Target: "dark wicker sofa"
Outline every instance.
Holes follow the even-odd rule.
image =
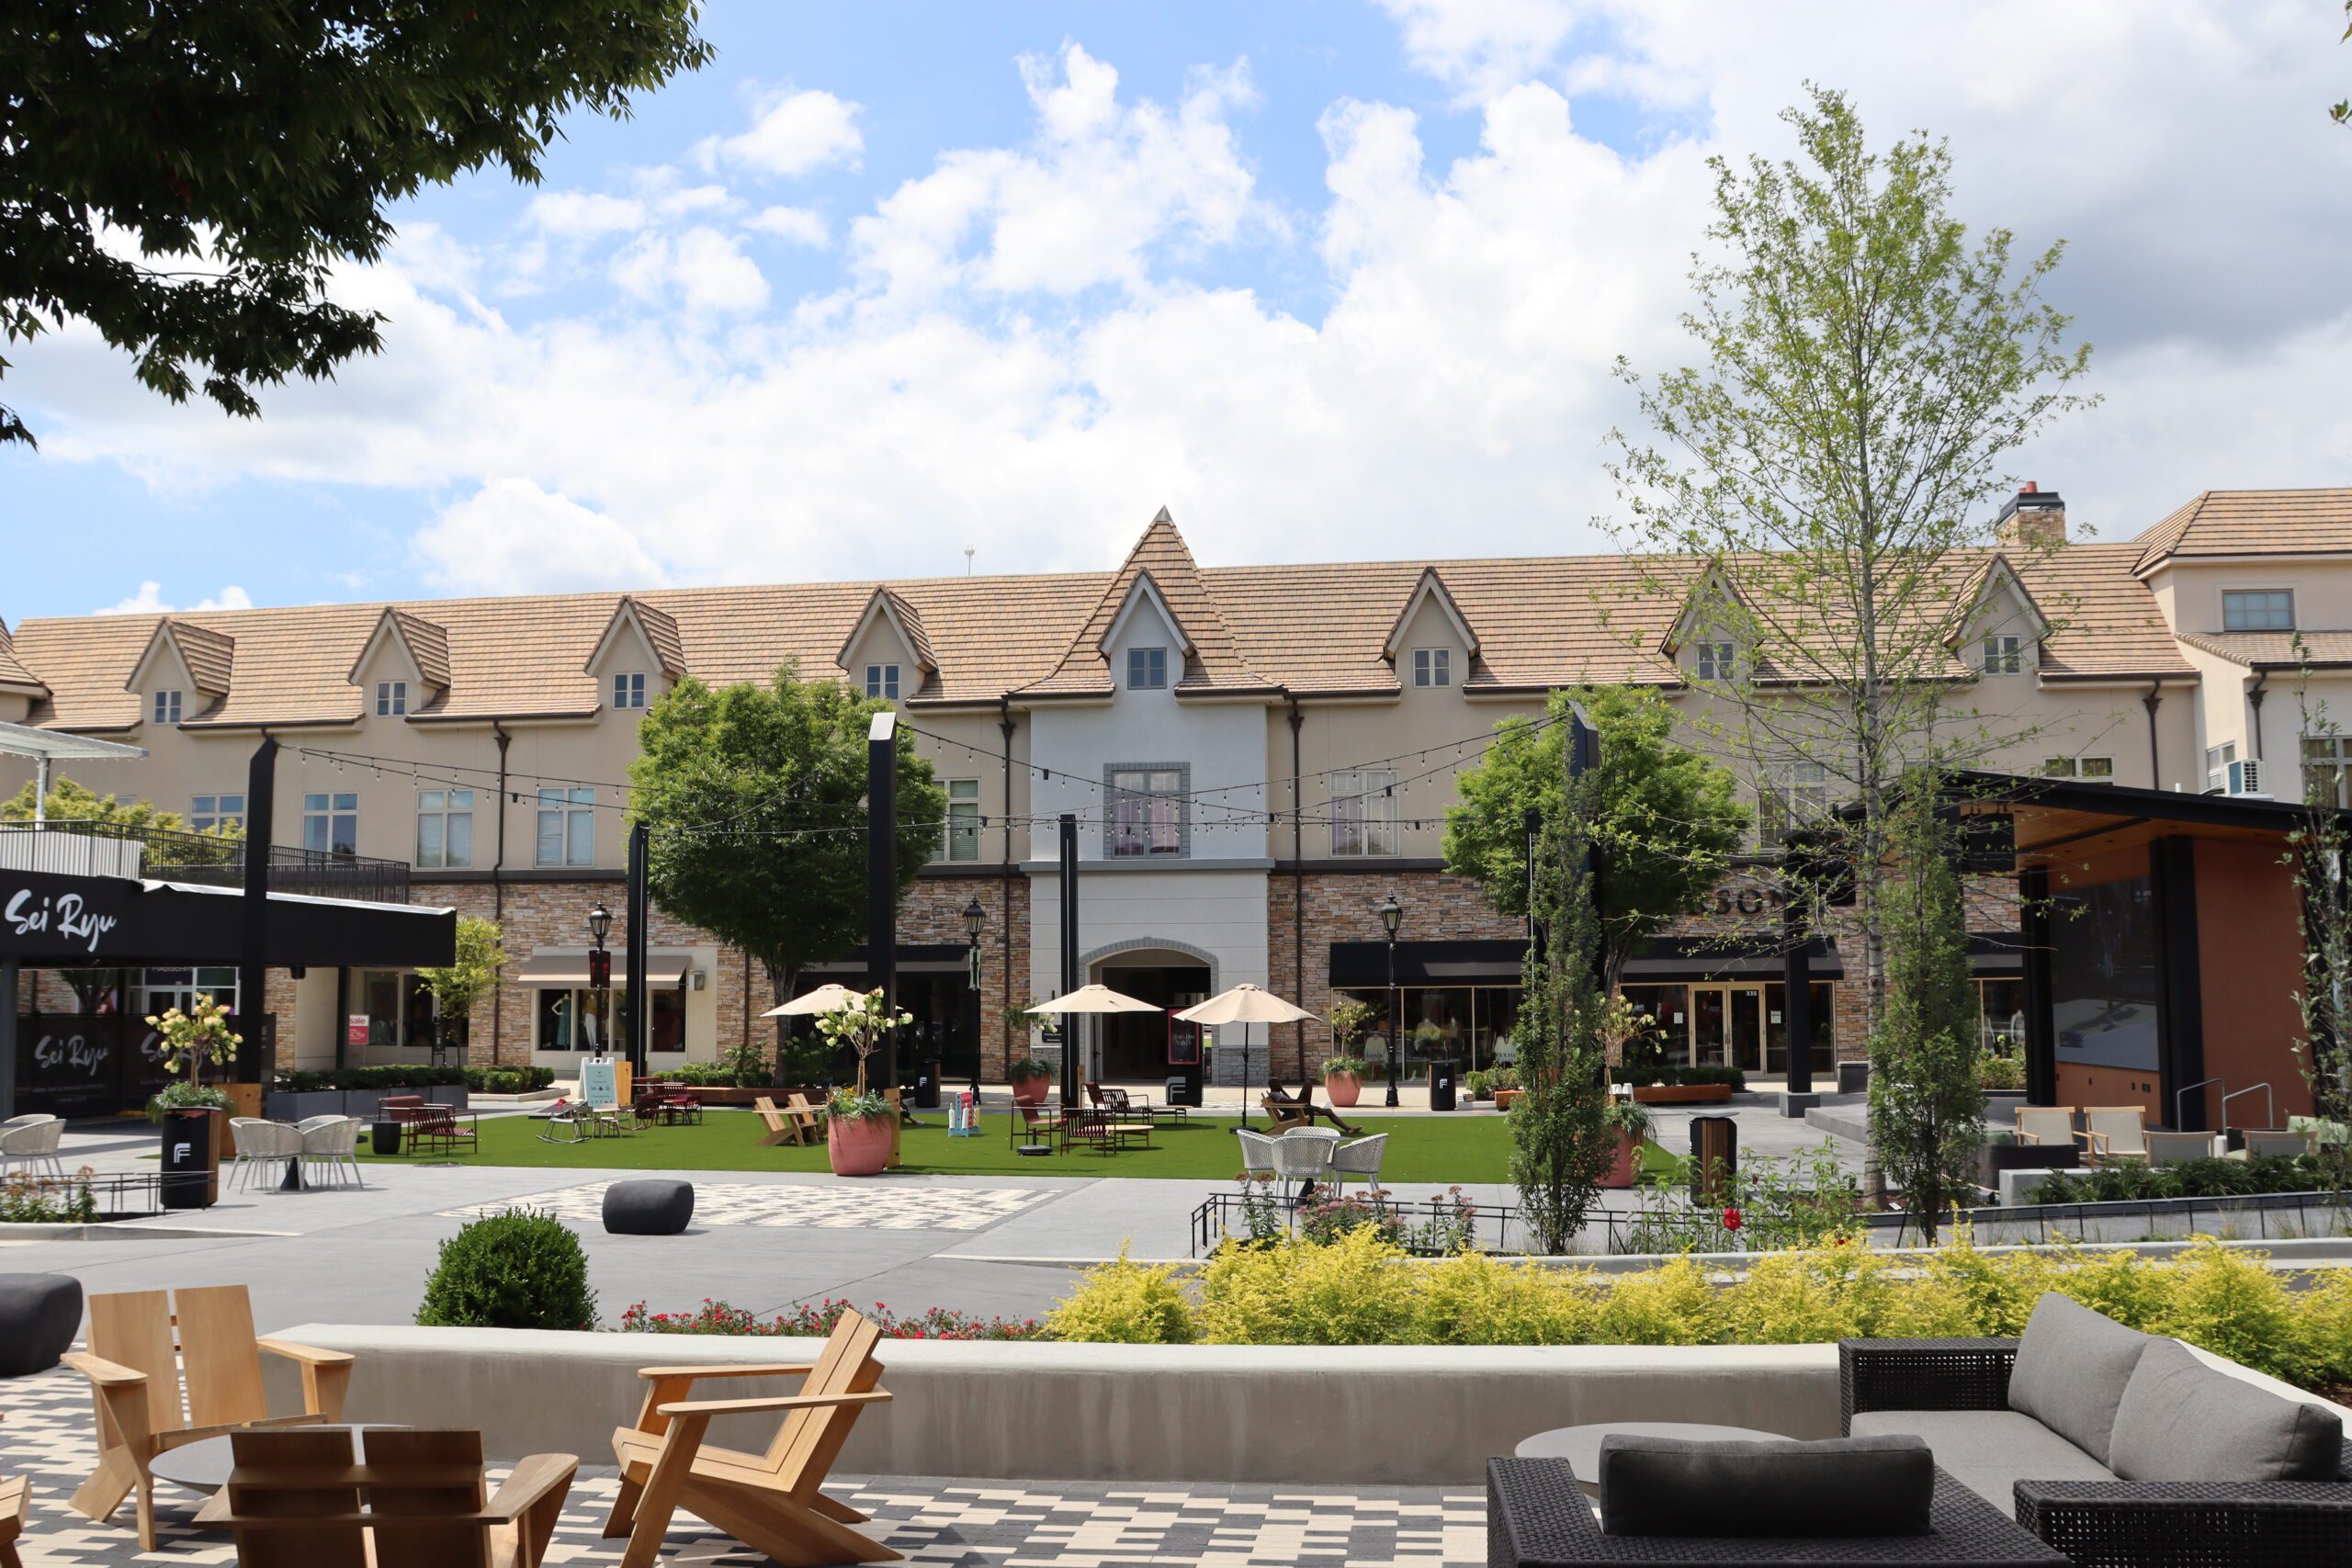
[[[1954,1426],[1933,1413],[2011,1413],[2010,1379],[2020,1341],[2011,1339],[1851,1340],[1839,1343],[1841,1428],[1852,1434],[1856,1416],[1880,1413],[1917,1414],[1917,1423],[1893,1421],[1927,1438],[1941,1467],[1953,1471],[1995,1502],[2011,1501],[2020,1524],[2086,1568],[2203,1568],[2223,1564],[2287,1565],[2352,1564],[2352,1471],[2339,1459],[2335,1481],[2215,1482],[2134,1481],[2083,1475],[2049,1480],[2015,1475],[2008,1500],[1992,1496],[1983,1472],[1949,1458],[1938,1443]],[[2031,1470],[2035,1460],[2011,1450],[1990,1469]],[[1862,1424],[1868,1431],[1889,1429],[1884,1419]],[[2080,1462],[2104,1474],[2104,1467],[2085,1455]]]

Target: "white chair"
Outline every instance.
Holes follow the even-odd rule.
[[[2129,1159],[2147,1159],[2148,1153],[2145,1142],[2145,1111],[2141,1105],[2115,1107],[2086,1107],[2083,1111],[2085,1125],[2084,1138],[2091,1152],[2094,1165]]]
[[[1237,1129],[1236,1134],[1241,1145],[1245,1175],[1253,1178],[1272,1179],[1275,1174],[1272,1136],[1245,1129]]]
[[[1388,1134],[1370,1135],[1340,1144],[1331,1154],[1330,1173],[1335,1188],[1343,1189],[1346,1179],[1358,1177],[1364,1180],[1370,1192],[1376,1195],[1382,1192],[1378,1176]]]
[[[1340,1141],[1340,1134],[1325,1129],[1293,1129],[1270,1141],[1276,1179],[1308,1184],[1330,1179],[1332,1156]]]
[[[0,1177],[4,1177],[20,1164],[33,1176],[62,1179],[64,1174],[58,1153],[65,1123],[54,1115],[39,1114],[13,1119],[0,1129]]]
[[[2146,1130],[2143,1134],[2151,1166],[2175,1165],[2215,1156],[2216,1137],[2210,1133]]]
[[[310,1173],[322,1171],[337,1181],[347,1172],[353,1186],[364,1186],[355,1154],[360,1123],[356,1118],[338,1116],[308,1120],[299,1129],[300,1153],[308,1181]]]
[[[2078,1138],[2073,1125],[2075,1111],[2071,1106],[2040,1106],[2019,1105],[2015,1111],[2015,1134],[2018,1144],[2073,1146]]]
[[[2312,1153],[2313,1139],[2310,1133],[2291,1130],[2249,1130],[2245,1133],[2245,1154],[2249,1158],[2270,1157],[2299,1157]]]
[[[236,1185],[249,1188],[257,1178],[271,1187],[282,1179],[288,1167],[302,1156],[305,1137],[296,1127],[262,1119],[239,1117],[231,1122],[237,1154],[232,1174]]]

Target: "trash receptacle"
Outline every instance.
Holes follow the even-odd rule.
[[[1868,1088],[1870,1064],[1865,1060],[1839,1062],[1837,1066],[1837,1077],[1838,1092],[1848,1094],[1865,1092]]]
[[[160,1201],[165,1209],[202,1209],[217,1202],[218,1150],[215,1137],[221,1117],[206,1108],[183,1108],[166,1111],[162,1125]]]
[[[912,1105],[921,1110],[937,1110],[941,1104],[938,1066],[934,1063],[925,1063],[919,1066],[913,1090]]]
[[[1195,1092],[1191,1079],[1183,1075],[1170,1076],[1165,1081],[1165,1102],[1171,1107],[1198,1106],[1201,1102]]]
[[[1455,1065],[1450,1061],[1438,1061],[1431,1064],[1430,1070],[1430,1095],[1431,1111],[1450,1111],[1455,1109],[1457,1094]]]
[[[393,1157],[401,1154],[403,1125],[400,1121],[385,1120],[374,1122],[371,1125],[371,1148],[376,1156]]]
[[[1707,1205],[1717,1201],[1721,1194],[1729,1190],[1736,1173],[1737,1155],[1736,1121],[1728,1115],[1694,1115],[1690,1122],[1690,1193],[1693,1203]]]

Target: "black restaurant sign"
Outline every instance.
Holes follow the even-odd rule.
[[[140,1017],[119,1014],[33,1014],[19,1016],[17,1108],[20,1113],[46,1112],[67,1118],[105,1115],[141,1105],[171,1078],[163,1063],[158,1034]]]
[[[32,873],[0,873],[0,953],[27,959],[53,958],[83,964],[104,964],[128,950],[122,938],[126,920],[138,927],[134,910],[142,900],[141,885],[122,879],[62,876]]]

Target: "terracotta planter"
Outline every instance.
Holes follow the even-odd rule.
[[[1637,1104],[1679,1104],[1726,1102],[1733,1097],[1729,1084],[1705,1084],[1702,1085],[1654,1085],[1634,1089],[1633,1097]]]
[[[1334,1107],[1344,1109],[1357,1106],[1362,1091],[1361,1078],[1353,1073],[1326,1074],[1322,1081],[1329,1100]]]
[[[876,1175],[885,1169],[890,1157],[894,1129],[893,1118],[827,1118],[827,1144],[830,1167],[835,1175],[847,1177]]]
[[[1492,1100],[1498,1110],[1508,1111],[1518,1097],[1521,1091],[1516,1089],[1505,1089],[1493,1091]]]
[[[1035,1105],[1042,1103],[1046,1099],[1052,1081],[1049,1077],[1012,1080],[1011,1087],[1013,1101],[1021,1105]]]
[[[1631,1189],[1638,1184],[1640,1166],[1639,1159],[1643,1140],[1626,1133],[1619,1131],[1611,1166],[1600,1183],[1605,1189]]]

